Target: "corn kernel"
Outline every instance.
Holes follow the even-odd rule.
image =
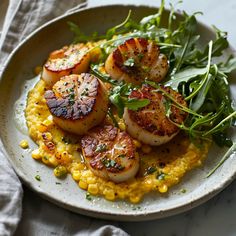
[[[84,171],[83,171],[81,175],[83,178],[87,178],[90,177],[91,174],[90,171],[86,171],[88,170]]]
[[[20,147],[24,149],[26,149],[30,146],[29,145],[27,140],[22,140],[20,143]]]
[[[81,176],[81,172],[77,170],[76,170],[72,172],[72,176],[75,181],[79,181]]]
[[[43,125],[44,124],[39,124],[38,127],[39,132],[43,132],[42,133],[46,131],[47,131],[47,126]]]
[[[115,187],[114,182],[108,181],[107,183],[106,181],[106,186],[112,189],[113,188]]]
[[[53,140],[52,139],[52,134],[50,132],[47,132],[43,133],[44,140],[45,139],[49,141]]]
[[[73,159],[75,159],[79,160],[80,158],[80,153],[77,151],[75,151],[72,153]]]
[[[79,171],[80,170],[84,170],[85,169],[85,165],[83,163],[79,163],[78,166]]]
[[[202,161],[200,160],[197,161],[197,166],[201,166],[202,165]]]
[[[91,61],[94,62],[98,61],[99,58],[101,54],[101,49],[97,47],[96,47],[90,51]]]
[[[48,151],[48,147],[43,143],[41,146],[41,147],[44,151]]]
[[[152,148],[148,145],[143,145],[142,148],[143,153],[146,153],[147,154],[151,152],[152,150]]]
[[[130,188],[132,189],[136,189],[138,187],[139,183],[137,181],[133,181],[129,183]]]
[[[93,183],[95,184],[89,184],[88,187],[88,192],[94,195],[98,194],[98,188],[97,184]]]
[[[43,163],[48,164],[49,164],[49,158],[48,157],[44,155],[43,157],[42,155],[42,159]]]
[[[137,140],[134,139],[133,142],[136,147],[139,148],[141,147],[141,143]]]
[[[124,122],[119,122],[118,125],[121,130],[124,131],[126,130],[126,126]]]
[[[120,191],[117,191],[118,196],[120,199],[124,199],[126,195],[126,192],[122,190],[118,190]]]
[[[158,189],[160,193],[164,193],[167,192],[168,188],[167,185],[164,184],[164,185],[159,186]]]
[[[50,164],[54,166],[57,166],[58,164],[58,163],[57,159],[53,156],[52,155],[49,159]]]
[[[89,177],[88,176],[87,181],[88,184],[92,184],[96,183],[96,179],[93,177]]]
[[[36,149],[32,151],[32,158],[37,159],[41,159],[40,150],[38,149]]]
[[[42,124],[43,124],[43,125],[48,127],[48,126],[52,125],[53,121],[52,123],[52,120],[47,119],[45,120],[44,120]]]
[[[111,189],[105,189],[103,193],[104,194],[106,199],[112,201],[115,199],[115,194],[113,190]]]
[[[42,67],[41,66],[37,66],[36,68],[35,66],[34,72],[36,75],[40,74],[42,70]]]
[[[67,151],[63,151],[62,154],[62,160],[65,162],[69,162],[70,160],[70,156]]]
[[[141,198],[141,196],[137,194],[135,195],[131,195],[129,198],[132,203],[136,203],[140,202]]]
[[[145,180],[144,184],[146,189],[148,190],[148,191],[152,189],[153,184],[151,180],[150,179],[146,179],[148,180]]]
[[[82,189],[86,190],[88,188],[88,184],[85,182],[81,180],[79,182],[79,187]]]
[[[54,175],[59,178],[63,177],[67,174],[67,170],[65,166],[62,166],[61,165],[57,166],[54,170]]]

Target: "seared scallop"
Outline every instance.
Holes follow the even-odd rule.
[[[108,57],[105,63],[105,70],[113,79],[118,80],[123,80],[129,83],[140,84],[146,79],[151,80],[157,82],[161,81],[166,75],[168,71],[168,62],[166,57],[164,54],[160,54],[159,48],[155,42],[141,38],[131,38],[126,41],[122,44],[117,47]]]
[[[85,159],[87,165],[95,175],[116,182],[122,182],[134,177],[139,169],[139,159],[135,146],[131,137],[125,132],[121,131],[117,128],[110,125],[105,125],[97,127],[91,131],[90,131],[88,135],[84,136],[81,141],[83,155]]]
[[[126,129],[129,134],[133,137],[146,144],[153,145],[157,146],[165,143],[169,141],[178,133],[179,129],[174,123],[181,124],[186,118],[187,114],[178,108],[161,92],[151,86],[144,84],[141,89],[132,91],[129,98],[142,99],[149,99],[150,103],[146,106],[135,111],[125,108],[124,115],[123,117],[126,124]],[[177,92],[168,87],[162,87],[162,89],[178,103],[186,107],[187,105],[185,101],[181,95]],[[169,117],[166,116],[167,112],[169,113]]]
[[[105,118],[108,107],[108,97],[106,91],[102,82],[98,78],[90,74],[84,73],[80,75],[72,75],[63,77],[54,85],[52,89],[45,92],[45,97],[47,105],[51,113],[56,124],[64,130],[73,133],[80,135],[84,134],[91,128],[99,124]]]
[[[48,60],[44,66],[43,69],[42,75],[42,79],[45,81],[48,86],[52,86],[63,76],[64,76],[72,74],[79,74],[87,71],[89,67],[90,59],[90,54],[88,53],[88,49],[84,44],[80,43],[81,44],[73,44],[69,46],[66,46],[59,50],[53,51],[50,55]]]

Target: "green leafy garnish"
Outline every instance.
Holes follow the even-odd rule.
[[[41,179],[40,175],[36,175],[35,178],[37,181],[41,181]]]
[[[101,144],[97,145],[97,146],[95,150],[95,152],[102,152],[107,150],[107,148],[106,144]]]
[[[89,192],[87,192],[86,194],[86,198],[89,202],[90,200],[91,202],[92,198]]]
[[[120,170],[124,169],[124,166],[123,166],[119,164],[114,160],[110,159],[106,157],[103,157],[101,161],[106,168],[114,168]]]
[[[215,38],[206,43],[204,47],[200,47],[203,43],[197,29],[197,21],[196,16],[201,13],[197,12],[191,15],[189,15],[184,11],[180,20],[175,13],[174,5],[170,4],[170,10],[166,26],[163,21],[163,16],[165,1],[162,0],[159,9],[157,13],[145,17],[138,22],[133,21],[131,11],[129,11],[127,17],[119,24],[107,30],[104,35],[100,35],[96,32],[89,36],[85,35],[76,24],[70,22],[69,25],[72,31],[75,35],[75,42],[96,41],[102,39],[107,39],[99,42],[95,47],[101,49],[102,55],[100,59],[90,66],[91,72],[104,82],[109,83],[111,86],[109,97],[110,103],[119,116],[122,117],[125,107],[131,110],[137,110],[146,106],[151,102],[147,99],[138,99],[129,97],[132,91],[140,88],[140,87],[113,79],[100,68],[104,68],[105,61],[109,54],[119,45],[131,38],[144,38],[155,42],[159,47],[161,53],[167,56],[169,63],[168,73],[163,84],[170,87],[181,94],[187,103],[187,107],[179,103],[164,90],[160,84],[150,81],[148,77],[144,82],[155,88],[154,92],[162,93],[167,118],[173,123],[188,134],[193,141],[201,139],[205,140],[209,140],[213,139],[217,145],[230,147],[234,144],[227,133],[229,128],[236,125],[236,114],[235,107],[230,94],[229,81],[229,73],[236,69],[236,59],[231,55],[225,61],[221,57],[229,46],[226,33],[213,26],[215,33]],[[171,112],[173,108],[178,108],[180,112],[187,113],[187,119],[181,124],[171,121]],[[139,67],[139,63],[135,64],[136,58],[132,55],[124,61],[123,65],[127,67]],[[111,109],[109,110],[108,113],[115,126],[119,127]],[[136,61],[141,61],[145,54],[141,53],[136,55],[138,60]],[[147,65],[140,65],[144,67]]]
[[[135,87],[130,84],[124,84],[116,86],[115,86],[111,92],[111,93],[109,98],[111,102],[117,109],[117,110],[119,117],[123,117],[122,116],[124,112],[124,108],[126,107],[131,110],[137,110],[148,105],[151,102],[147,99],[142,99],[130,98],[128,97],[134,88]]]
[[[125,66],[132,67],[135,65],[135,62],[133,58],[128,58],[130,59],[127,59],[124,63]]]
[[[208,178],[209,177],[221,166],[222,166],[223,163],[235,152],[236,148],[236,143],[234,143],[228,150],[217,165],[208,173],[206,177]]]
[[[167,175],[167,174],[161,172],[161,173],[158,174],[156,178],[159,180],[165,180],[165,179]]]
[[[110,118],[112,121],[115,127],[119,127],[118,123],[115,117],[111,108],[108,108],[108,109],[107,113]]]
[[[188,191],[184,188],[183,188],[179,191],[184,194],[185,193]]]
[[[145,171],[144,175],[148,175],[152,174],[157,171],[157,168],[154,166],[150,166],[146,169],[146,173]]]

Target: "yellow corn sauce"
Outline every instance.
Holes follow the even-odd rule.
[[[61,129],[54,123],[46,104],[44,97],[44,93],[46,89],[44,81],[40,80],[33,89],[29,92],[26,110],[25,114],[30,135],[39,147],[31,153],[34,159],[40,160],[45,164],[54,167],[54,173],[56,177],[60,177],[64,176],[69,172],[80,188],[86,190],[93,195],[103,195],[107,200],[124,199],[128,199],[133,203],[137,203],[142,199],[143,195],[152,191],[163,193],[167,192],[170,187],[178,183],[186,172],[200,165],[206,156],[210,145],[209,143],[200,143],[197,147],[182,133],[178,134],[173,140],[166,144],[156,148],[141,144],[134,139],[134,143],[138,149],[140,157],[140,169],[136,177],[129,181],[117,184],[96,176],[88,169],[83,161],[80,144],[80,137],[67,133]],[[119,122],[120,128],[125,129],[124,123],[120,120]]]

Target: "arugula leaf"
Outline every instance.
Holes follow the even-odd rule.
[[[165,85],[166,86],[170,86],[172,89],[177,90],[179,85],[184,82],[186,83],[190,81],[192,79],[198,76],[204,75],[207,71],[207,69],[206,67],[202,68],[191,67],[187,67],[185,68],[171,76],[171,79],[166,82]]]
[[[148,99],[140,99],[128,98],[128,100],[124,102],[125,105],[128,109],[136,111],[137,110],[140,108],[147,106],[150,102],[150,100]]]
[[[229,120],[230,120],[234,117],[235,119],[236,115],[236,111],[235,111],[229,115],[222,120],[213,128],[205,133],[204,136],[206,136],[210,134],[217,133],[219,131],[221,131],[222,125]]]
[[[126,24],[130,19],[131,14],[131,10],[129,10],[128,14],[125,20],[121,23],[120,24],[113,27],[108,30],[106,34],[106,38],[108,39],[112,38],[116,33],[117,35],[117,29],[121,28],[126,25]]]
[[[206,80],[206,81],[202,87],[199,91],[195,99],[191,104],[191,109],[195,111],[198,111],[204,103],[204,102],[206,98],[206,96],[211,86],[212,82],[212,81],[214,78],[214,76],[210,74],[209,74]]]
[[[223,64],[222,62],[219,66],[219,70],[224,73],[228,73],[227,74],[235,70],[236,70],[236,58],[235,58],[231,56],[227,61],[227,62]]]
[[[197,88],[186,98],[185,99],[185,100],[189,100],[193,98],[201,89],[206,82],[210,72],[211,64],[212,47],[213,43],[211,40],[209,43],[208,59],[207,70],[207,71],[203,79]]]
[[[229,44],[227,40],[227,33],[222,31],[221,31],[214,26],[213,27],[214,31],[215,29],[216,36],[216,40],[213,41],[212,50],[212,57],[218,57],[222,55],[224,50],[228,48]],[[209,44],[205,49],[201,55],[199,55],[199,62],[197,63],[201,63],[207,60],[208,56],[209,46]]]
[[[217,134],[213,134],[212,136],[214,141],[218,146],[222,147],[226,146],[227,147],[231,147],[233,144],[232,140],[231,140],[228,138],[226,133],[224,132],[218,132]]]
[[[79,27],[79,26],[72,22],[68,21],[67,24],[68,24],[70,29],[74,34],[74,38],[73,43],[84,42],[93,41],[103,39],[107,38],[105,37],[107,36],[102,35],[98,35],[97,31],[96,33],[95,31],[92,35],[88,35],[90,36],[84,34]]]
[[[140,108],[144,107],[150,103],[151,102],[147,99],[141,99],[129,98],[130,93],[134,88],[134,86],[130,84],[122,84],[124,85],[115,86],[113,89],[109,98],[112,104],[116,106],[119,117],[122,117],[124,112],[124,108],[126,107],[131,110],[137,110]]]
[[[85,35],[81,30],[79,27],[79,26],[72,22],[67,22],[71,31],[74,33],[74,43],[82,42],[95,41],[103,39],[110,39],[116,34],[124,34],[130,31],[131,30],[139,28],[140,26],[135,22],[130,19],[131,14],[131,10],[129,10],[128,14],[125,20],[121,23],[107,30],[106,34],[104,35],[100,35],[96,32],[90,35]],[[119,28],[119,32],[118,30]]]
[[[111,83],[109,84],[115,85],[119,84],[119,82],[115,80],[114,80],[107,74],[100,72],[100,68],[104,65],[102,64],[91,64],[90,66],[92,74],[93,74],[103,81],[104,82]]]
[[[124,108],[125,106],[121,96],[119,93],[115,93],[111,95],[110,94],[109,98],[112,104],[116,106],[119,118],[120,116],[121,118],[124,112]]]
[[[208,178],[221,166],[222,166],[223,163],[233,154],[236,149],[236,143],[233,143],[233,144],[224,155],[218,164],[208,173],[206,177]]]
[[[154,26],[158,27],[160,26],[161,18],[162,20],[163,9],[164,11],[165,0],[162,0],[160,5],[159,10],[157,14],[151,15],[148,16],[143,18],[140,22],[141,25],[143,29],[146,29],[150,27],[151,26],[156,25]]]
[[[176,39],[179,43],[183,45],[183,48],[177,49],[175,52],[175,56],[176,60],[175,63],[174,68],[171,73],[172,75],[176,73],[177,71],[181,69],[182,64],[184,63],[185,59],[188,55],[189,51],[191,51],[194,44],[197,38],[195,36],[194,40],[192,40],[193,36],[194,36],[196,31],[197,23],[196,19],[194,15],[190,16],[189,16],[185,13],[186,20],[180,24],[178,31],[175,31],[175,35]]]
[[[108,108],[108,112],[107,113],[110,118],[112,121],[115,127],[119,127],[118,123],[115,117],[111,108]]]

